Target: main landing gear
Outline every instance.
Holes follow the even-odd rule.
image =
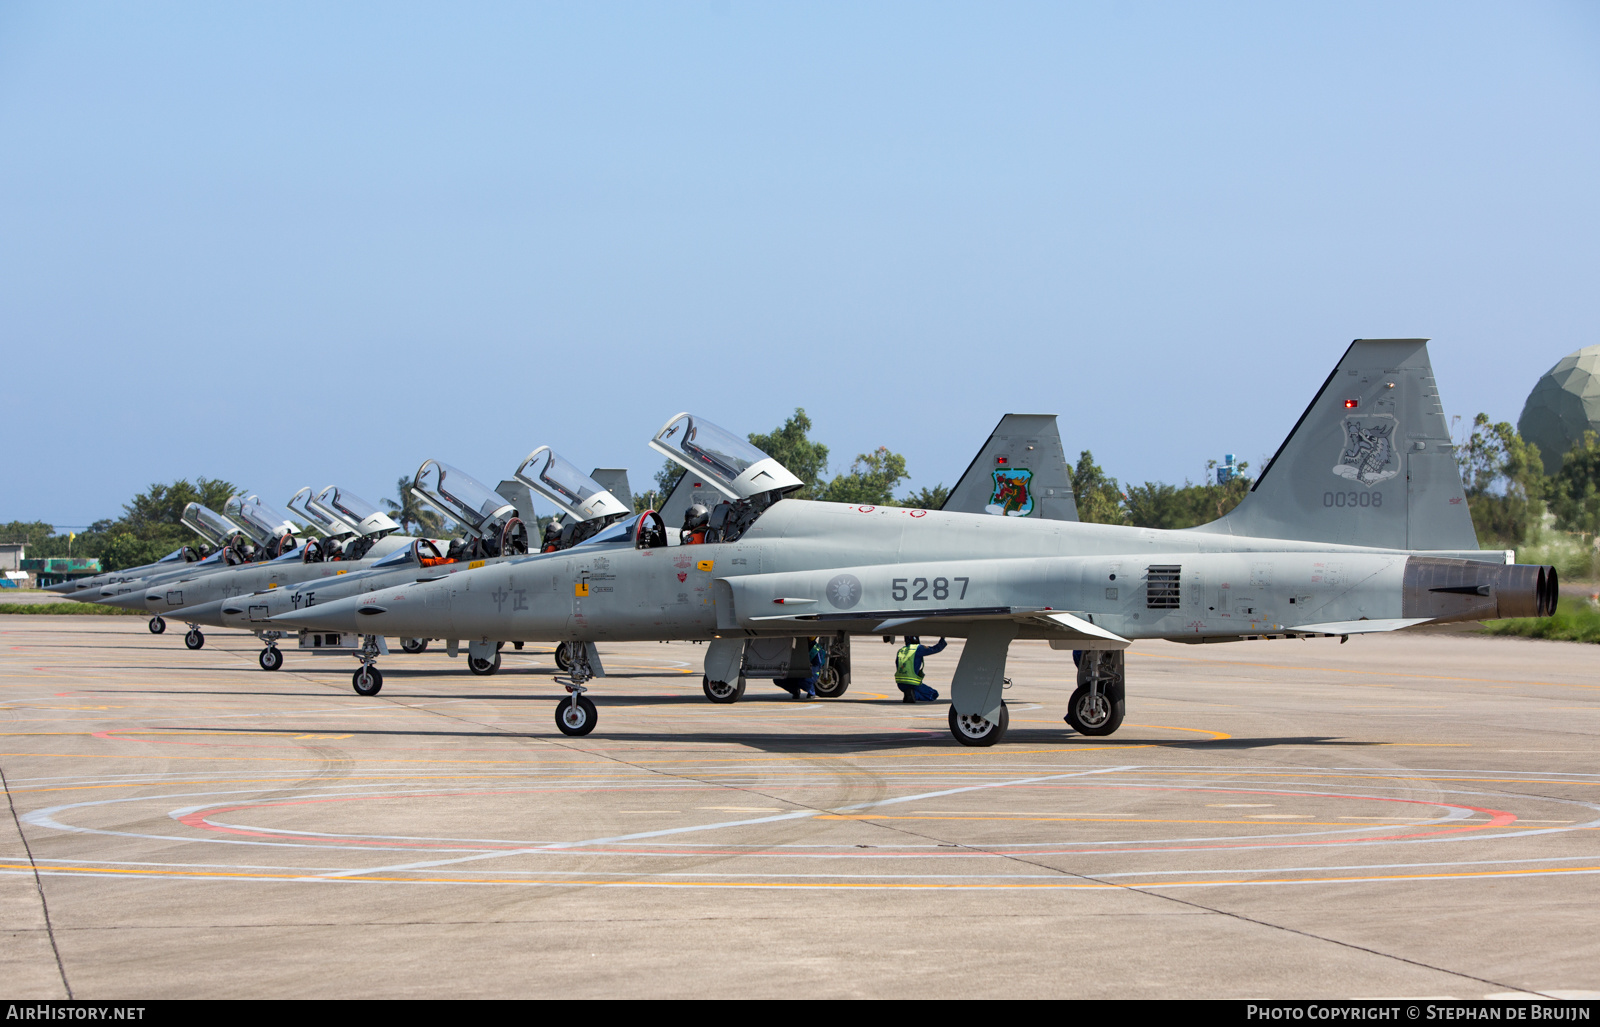
[[[719,704],[728,704],[737,702],[744,695],[746,688],[746,678],[741,674],[735,682],[713,681],[704,675],[702,681],[704,694],[711,702]]]
[[[572,653],[574,647],[566,642],[562,642],[557,645],[554,656],[555,662],[559,670],[565,673],[571,673],[573,660]]]
[[[165,632],[166,628],[166,624],[165,619],[159,616],[155,616],[150,619],[148,623],[148,628],[150,633],[159,635]]]
[[[492,675],[500,669],[502,662],[501,652],[496,651],[491,659],[485,659],[469,656],[467,662],[470,672],[476,675]]]
[[[1123,651],[1092,650],[1074,653],[1078,664],[1077,687],[1069,699],[1066,721],[1073,729],[1086,736],[1103,736],[1112,734],[1121,726],[1125,713],[1125,660]]]
[[[556,725],[563,734],[570,736],[583,736],[591,732],[597,723],[598,713],[594,703],[583,694],[587,690],[584,684],[594,676],[588,657],[589,647],[584,644],[573,644],[568,649],[570,664],[570,678],[562,683],[568,692],[568,698],[558,703],[555,714]]]
[[[972,747],[986,747],[994,745],[1002,739],[1009,726],[1009,713],[1005,704],[1001,703],[997,722],[993,722],[979,715],[958,714],[953,701],[949,708],[948,720],[951,733],[961,744]]]
[[[429,639],[415,638],[401,638],[401,647],[403,651],[409,654],[418,654],[427,650],[429,643]]]
[[[186,634],[184,639],[186,647],[191,650],[199,650],[205,645],[205,638],[198,625],[191,624]]]

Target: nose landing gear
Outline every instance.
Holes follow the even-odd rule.
[[[191,624],[184,640],[187,648],[191,650],[199,650],[205,645],[205,638],[198,625]]]
[[[555,715],[557,727],[566,736],[583,736],[591,732],[597,723],[598,715],[595,704],[582,693],[587,691],[584,683],[593,678],[594,674],[589,661],[589,646],[585,644],[572,644],[568,649],[570,660],[570,679],[565,681],[558,680],[567,690],[569,697],[558,704]]]
[[[259,653],[258,662],[263,670],[274,671],[282,667],[284,659],[282,652],[270,641],[264,649]]]
[[[150,633],[159,635],[165,632],[166,628],[166,624],[165,619],[159,616],[155,616],[150,619],[148,623],[148,628]]]
[[[383,679],[381,672],[373,665],[379,653],[378,640],[375,635],[365,635],[363,639],[362,646],[358,656],[362,665],[355,672],[352,679],[353,686],[356,693],[363,696],[375,696],[381,691]]]

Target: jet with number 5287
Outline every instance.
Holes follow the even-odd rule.
[[[1064,719],[1080,733],[1105,736],[1120,727],[1125,709],[1124,651],[1133,639],[1163,639],[1193,643],[1388,632],[1426,623],[1551,614],[1558,591],[1554,567],[1513,564],[1510,551],[1479,551],[1424,340],[1357,340],[1349,348],[1239,507],[1214,522],[1191,529],[1163,530],[1030,518],[1027,480],[993,467],[994,505],[1010,517],[785,499],[803,483],[738,437],[688,413],[673,417],[649,444],[721,492],[699,545],[665,546],[665,526],[652,513],[629,519],[572,549],[387,589],[274,619],[296,627],[460,639],[569,640],[578,657],[555,715],[561,732],[586,735],[598,718],[585,684],[596,674],[594,642],[667,639],[706,640],[703,685],[708,695],[738,698],[745,674],[766,673],[765,650],[819,636],[939,634],[966,638],[950,690],[949,730],[963,745],[992,745],[1005,734],[1009,718],[1002,698],[1008,650],[1015,639],[1043,639],[1078,656],[1077,682]]]

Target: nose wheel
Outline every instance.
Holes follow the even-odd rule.
[[[556,724],[562,733],[569,736],[582,736],[592,732],[597,722],[597,711],[593,702],[579,692],[572,692],[568,698],[559,703],[556,712]]]
[[[269,645],[260,652],[258,662],[263,670],[272,671],[280,669],[284,661],[283,653],[275,646]]]
[[[383,679],[381,673],[375,666],[365,665],[355,671],[353,678],[353,686],[356,693],[363,696],[375,696],[381,691]]]
[[[1009,711],[1003,702],[1000,709],[998,722],[993,722],[981,716],[973,714],[958,714],[953,702],[949,709],[949,724],[951,732],[957,741],[964,745],[972,747],[989,747],[999,742],[1009,727]]]
[[[158,635],[164,633],[166,629],[166,623],[163,617],[157,616],[151,618],[148,623],[148,628],[150,633]]]
[[[186,634],[184,639],[186,647],[191,650],[199,650],[205,645],[205,637],[198,627],[191,627]]]

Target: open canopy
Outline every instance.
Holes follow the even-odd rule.
[[[531,452],[514,474],[514,478],[546,498],[565,513],[581,521],[595,520],[629,512],[628,507],[591,477],[581,472],[577,467],[561,457],[545,445]]]
[[[801,487],[805,484],[774,459],[768,456],[740,437],[686,411],[671,418],[650,443],[651,447],[705,480],[731,499],[737,500],[772,491],[787,491]]]
[[[475,535],[485,536],[502,523],[518,515],[515,505],[463,471],[434,460],[427,460],[419,469],[411,486],[412,493],[450,518],[460,523]]]
[[[231,507],[238,500],[237,512],[238,522],[260,543],[265,544],[284,534],[294,534],[302,530],[282,510],[275,508],[261,500],[259,496],[253,494],[242,499],[236,497],[228,502]]]
[[[312,488],[308,486],[300,489],[287,503],[289,510],[298,515],[317,528],[330,538],[335,538],[357,534],[355,526],[347,522],[330,509],[318,505],[312,494]]]
[[[181,522],[214,547],[220,547],[235,535],[241,533],[241,527],[222,515],[198,503],[189,503],[180,518]]]
[[[387,514],[353,493],[338,486],[330,485],[322,491],[310,505],[329,511],[344,522],[353,526],[356,532],[364,536],[392,532],[398,530],[400,526]]]

